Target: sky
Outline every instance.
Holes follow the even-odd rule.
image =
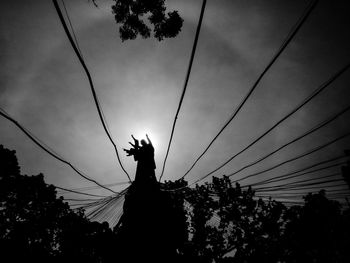
[[[64,32],[51,1],[3,0],[0,12],[0,107],[63,157],[92,178],[103,184],[128,181],[116,159],[113,148],[105,134],[98,117],[86,76]],[[201,6],[201,0],[167,0],[166,5],[169,10],[177,10],[185,21],[179,36],[159,42],[152,38],[121,41],[110,7],[113,1],[99,0],[99,9],[87,0],[67,0],[66,4],[82,52],[93,79],[108,124],[126,169],[133,179],[137,164],[122,151],[131,139],[130,134],[142,139],[147,132],[155,146],[156,174],[159,179],[175,113],[182,90]],[[176,180],[184,174],[224,124],[277,50],[310,1],[303,0],[214,0],[207,3],[195,57],[187,90],[179,116],[163,179]],[[216,168],[278,121],[320,85],[350,61],[350,2],[322,0],[282,55],[271,68],[237,116],[186,178],[190,183]],[[212,175],[219,176],[231,173],[294,138],[347,106],[350,100],[350,73],[346,72],[323,92],[253,147]],[[46,182],[70,189],[93,186],[64,165],[34,145],[16,126],[0,117],[0,144],[15,150],[23,173],[28,175],[44,173]],[[321,130],[286,148],[263,162],[235,175],[234,180],[302,153],[350,131],[348,112]],[[340,155],[350,146],[348,137],[314,154],[283,166],[269,173],[246,181],[252,183]],[[90,193],[108,194],[104,189],[96,189]],[[321,176],[333,172],[328,170],[311,176]],[[117,192],[128,185],[112,187]]]

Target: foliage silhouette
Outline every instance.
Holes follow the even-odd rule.
[[[344,166],[343,166],[341,170],[342,170],[342,175],[346,183],[348,184],[350,190],[350,161],[347,161],[347,164]],[[345,154],[348,156],[350,156],[350,150],[345,150]]]
[[[254,191],[250,188],[243,191],[237,183],[234,187],[227,176],[222,178],[213,178],[213,183],[208,183],[202,186],[197,186],[189,200],[193,207],[191,214],[191,232],[193,235],[190,245],[191,257],[196,258],[201,257],[200,262],[225,262],[228,260],[236,260],[234,262],[254,262],[258,260],[263,263],[265,258],[270,262],[276,262],[278,251],[276,248],[278,244],[282,225],[279,221],[285,208],[282,204],[274,201],[266,202],[254,199]],[[234,251],[234,256],[226,256],[230,251]],[[219,218],[216,224],[214,218]]]
[[[229,178],[224,176],[223,178],[213,178],[213,182],[200,186],[193,190],[188,200],[192,206],[190,213],[190,231],[192,235],[186,253],[192,262],[310,262],[349,262],[350,254],[346,248],[350,240],[350,232],[349,209],[342,211],[339,202],[326,199],[324,190],[316,194],[308,194],[305,198],[305,206],[293,206],[288,208],[281,203],[272,200],[264,201],[254,197],[254,191],[250,188],[243,191],[238,183],[234,186],[230,182]]]
[[[350,240],[349,208],[342,213],[340,205],[337,201],[328,200],[325,195],[325,191],[321,191],[317,194],[308,194],[305,198],[305,205],[302,207],[296,207],[289,209],[285,216],[286,226],[284,235],[285,259],[286,262],[349,262],[350,258],[349,253],[345,248]]]
[[[350,254],[348,248],[350,241],[350,210],[341,208],[339,202],[327,199],[324,191],[304,197],[305,205],[287,207],[281,203],[273,200],[264,201],[255,197],[254,189],[248,188],[242,189],[237,182],[234,186],[228,177],[213,178],[213,182],[187,189],[187,182],[183,180],[160,183],[150,179],[148,184],[141,179],[142,184],[133,183],[125,196],[124,213],[120,223],[112,231],[107,223],[90,222],[85,216],[82,210],[74,212],[62,198],[57,198],[55,187],[44,182],[42,174],[31,176],[22,175],[14,152],[0,146],[0,246],[2,259],[8,259],[13,262],[139,262],[140,258],[146,262],[199,262],[203,263],[246,262],[350,262]],[[140,169],[140,176],[144,175],[144,165]],[[152,162],[153,157],[146,162]]]
[[[181,30],[183,24],[183,20],[179,15],[177,11],[173,11],[166,14],[165,0],[114,0],[115,3],[111,6],[116,23],[120,25],[119,30],[120,37],[122,41],[135,39],[140,34],[143,38],[150,38],[152,30],[149,25],[149,24],[153,25],[153,36],[160,41],[166,38],[176,37]],[[97,0],[92,0],[96,7],[97,5]],[[146,15],[148,22],[144,22]]]
[[[55,187],[45,183],[42,174],[34,176],[21,175],[15,152],[6,149],[0,144],[0,158],[1,162],[0,185],[0,243],[1,255],[3,259],[11,259],[11,262],[92,262],[109,262],[109,257],[113,236],[108,224],[101,224],[87,220],[82,211],[73,212],[62,198],[57,198]]]

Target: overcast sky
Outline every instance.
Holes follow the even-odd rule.
[[[25,127],[71,163],[102,184],[128,181],[117,162],[113,149],[101,126],[85,74],[67,39],[51,1],[3,0],[0,15],[0,106]],[[181,33],[175,38],[159,42],[153,39],[139,39],[122,42],[110,10],[111,1],[100,0],[99,10],[86,0],[65,0],[84,57],[90,71],[108,123],[126,168],[133,178],[137,164],[123,153],[121,148],[127,148],[131,133],[141,138],[147,132],[154,142],[157,166],[156,175],[160,175],[173,120],[182,89],[201,6],[201,0],[167,0],[167,8],[178,11],[185,21]],[[164,176],[164,180],[173,180],[181,177],[204,149],[229,117],[276,51],[309,2],[305,0],[208,0],[187,92],[179,116]],[[235,119],[186,178],[191,182],[214,169],[257,137],[280,119],[343,66],[350,61],[350,4],[346,1],[321,0],[315,10],[289,46],[267,74]],[[218,176],[232,172],[287,142],[347,106],[350,100],[350,73],[346,72],[343,76],[259,143],[214,174]],[[65,165],[57,161],[37,147],[17,127],[0,117],[0,144],[16,151],[24,174],[44,173],[46,182],[68,188],[91,186]],[[261,163],[237,175],[235,179],[282,161],[322,144],[350,131],[349,122],[350,114],[347,113],[318,132],[292,145]],[[258,179],[280,174],[342,154],[343,150],[350,147],[350,139],[347,138],[310,156],[284,166]],[[114,187],[118,191],[126,186]],[[106,193],[103,189],[94,193]]]

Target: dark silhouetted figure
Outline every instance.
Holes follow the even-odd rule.
[[[146,133],[146,136],[148,143],[144,140],[141,140],[141,146],[139,145],[139,141],[132,135],[133,141],[134,139],[134,144],[130,142],[129,143],[132,147],[130,150],[124,149],[128,156],[134,156],[134,160],[137,161],[137,165],[135,179],[135,184],[144,187],[150,186],[156,184],[155,170],[156,168],[154,157],[154,148],[150,139]]]
[[[144,262],[174,262],[176,255],[176,232],[181,232],[176,230],[174,219],[177,218],[173,208],[172,201],[169,193],[160,190],[160,184],[156,181],[155,170],[156,166],[154,156],[155,151],[150,138],[146,135],[147,141],[142,139],[140,143],[133,135],[132,137],[134,141],[128,143],[133,147],[124,150],[128,156],[132,156],[137,163],[135,179],[125,196],[125,201],[123,207],[123,215],[114,230],[117,237],[117,245],[121,247],[119,260],[123,262],[138,262],[140,258]]]

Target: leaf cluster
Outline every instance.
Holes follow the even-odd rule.
[[[114,0],[115,3],[111,7],[116,22],[119,26],[119,34],[122,41],[135,39],[139,35],[143,38],[150,38],[152,30],[155,38],[160,41],[166,38],[172,38],[178,35],[181,30],[183,24],[183,20],[180,16],[177,11],[174,11],[166,13],[165,0]],[[96,7],[96,0],[92,0]]]
[[[0,144],[0,247],[2,256],[10,258],[12,262],[112,262],[117,258],[127,263],[139,257],[135,250],[143,254],[144,258],[154,258],[153,262],[199,262],[203,263],[246,262],[350,262],[350,254],[348,248],[350,241],[350,209],[342,209],[339,203],[328,199],[323,190],[316,194],[309,194],[304,197],[305,205],[288,207],[271,199],[266,201],[257,198],[252,188],[243,188],[238,184],[233,185],[228,177],[213,178],[213,182],[187,189],[187,181],[165,182],[162,186],[162,190],[146,189],[140,192],[132,188],[125,197],[124,208],[125,221],[120,229],[111,230],[107,223],[90,222],[81,211],[72,211],[63,199],[58,197],[54,186],[46,184],[42,174],[34,176],[22,175],[14,151],[7,150]],[[181,191],[172,191],[180,187]]]
[[[191,261],[200,262],[308,262],[349,262],[350,254],[345,247],[350,241],[349,209],[342,211],[339,202],[327,199],[324,190],[318,193],[305,195],[305,205],[288,207],[272,199],[264,201],[256,197],[252,188],[242,189],[239,184],[232,185],[230,179],[224,176],[223,178],[213,178],[212,182],[196,187],[186,199],[190,204],[188,211],[191,237],[183,251],[183,256]]]
[[[109,256],[108,249],[114,238],[108,224],[101,224],[89,221],[82,211],[73,211],[61,197],[57,198],[55,186],[44,183],[44,178],[42,174],[34,176],[21,175],[15,152],[7,149],[0,145],[0,240],[1,257],[9,259],[13,262],[85,262],[101,262],[102,258],[106,263]]]

